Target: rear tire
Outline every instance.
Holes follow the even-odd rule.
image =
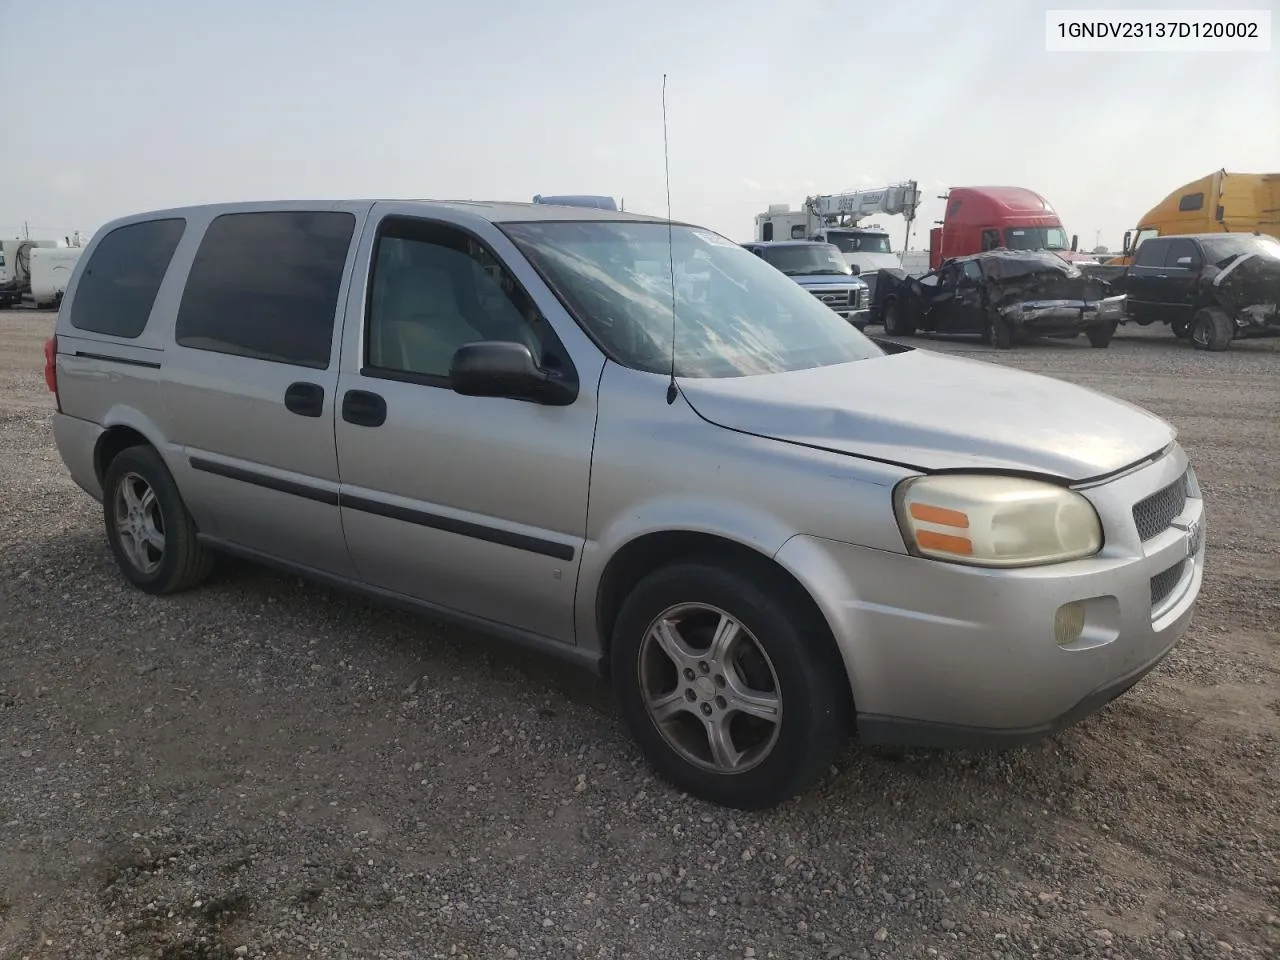
[[[802,596],[749,565],[723,563],[707,557],[678,563],[649,574],[627,596],[613,630],[610,671],[622,716],[650,764],[662,778],[699,799],[739,809],[770,808],[804,789],[820,777],[851,727],[851,703],[845,670],[825,623]],[[734,637],[720,646],[716,637]]]
[[[1108,323],[1088,328],[1086,334],[1092,348],[1107,348],[1112,339],[1117,327],[1115,322]]]
[[[1216,352],[1228,350],[1234,337],[1234,329],[1230,317],[1218,307],[1206,307],[1197,311],[1193,319],[1191,329],[1191,338],[1194,349]]]
[[[912,336],[915,332],[914,325],[907,319],[907,310],[900,297],[893,297],[885,304],[884,327],[886,336],[895,337],[905,337]]]
[[[207,579],[213,568],[213,554],[198,542],[196,526],[180,496],[175,482],[159,454],[150,446],[132,446],[121,451],[109,464],[103,482],[103,510],[108,542],[122,573],[135,587],[152,594],[168,594],[192,588]]]

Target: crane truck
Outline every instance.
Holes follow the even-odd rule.
[[[873,289],[875,273],[881,268],[901,266],[900,258],[893,252],[888,233],[878,226],[861,226],[861,221],[874,214],[901,215],[907,221],[907,237],[915,216],[920,196],[916,181],[904,181],[883,187],[807,197],[800,210],[792,211],[788,204],[774,204],[755,218],[755,242],[767,242],[778,240],[816,240],[833,244],[840,250],[848,264],[859,272]]]

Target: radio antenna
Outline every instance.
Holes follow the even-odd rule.
[[[670,370],[669,382],[666,394],[667,405],[673,404],[678,394],[678,389],[675,376],[676,340],[677,317],[676,304],[676,287],[674,273],[674,258],[669,162],[668,132],[666,102],[666,86],[667,76],[664,72],[662,88],[663,141],[664,147],[664,167],[666,187],[668,232],[669,267],[671,290],[672,323]]]

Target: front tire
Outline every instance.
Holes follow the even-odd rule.
[[[1171,329],[1176,338],[1187,339],[1191,336],[1191,321],[1184,318],[1175,320],[1171,322]]]
[[[151,594],[167,594],[191,588],[207,579],[213,566],[213,554],[197,541],[197,529],[179,494],[176,484],[158,453],[150,446],[133,446],[121,451],[109,464],[103,483],[104,522],[111,550],[122,573],[136,587]]]
[[[659,776],[697,798],[738,809],[762,809],[776,805],[806,788],[823,773],[850,727],[850,700],[844,668],[825,624],[802,596],[746,565],[723,565],[709,559],[678,563],[656,571],[641,581],[627,598],[615,624],[611,650],[612,680],[622,716],[646,757]]]
[[[1088,328],[1086,334],[1092,348],[1107,348],[1112,339],[1117,328],[1117,324],[1113,322],[1108,323]]]
[[[1192,344],[1195,349],[1216,352],[1228,350],[1234,337],[1233,325],[1229,316],[1218,307],[1206,307],[1197,311],[1192,321],[1191,336]]]

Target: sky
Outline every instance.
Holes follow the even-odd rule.
[[[665,215],[662,86],[666,73],[671,213],[743,241],[752,239],[753,217],[773,202],[799,206],[805,196],[916,179],[925,197],[910,248],[924,249],[948,186],[995,184],[1028,187],[1044,195],[1085,250],[1099,242],[1115,250],[1139,216],[1180,185],[1219,169],[1250,173],[1280,171],[1280,43],[1269,53],[1051,53],[1045,51],[1045,10],[1071,7],[1069,0],[894,0],[646,0],[642,2],[490,0],[483,4],[427,0],[226,0],[200,5],[169,0],[0,0],[0,90],[5,91],[0,156],[0,237],[60,238],[133,212],[196,203],[254,199],[400,197],[528,201],[534,194],[595,193],[622,199],[628,210]],[[1093,1],[1079,8],[1164,8],[1174,4]],[[896,249],[906,229],[900,217],[872,218],[890,230]],[[1271,9],[1275,31],[1277,0],[1232,0],[1231,7]]]

